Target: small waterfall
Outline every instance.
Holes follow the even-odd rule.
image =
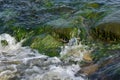
[[[45,55],[38,53],[38,51],[32,49],[27,46],[26,47],[22,47],[21,45],[23,41],[19,42],[16,42],[15,38],[10,36],[10,35],[5,33],[0,35],[0,80],[11,80],[9,79],[16,80],[86,80],[81,76],[77,76],[76,78],[75,74],[80,70],[80,68],[79,64],[70,64],[69,61],[71,59],[74,61],[81,61],[83,56],[83,55],[86,51],[87,46],[80,44],[78,45],[76,41],[78,40],[75,38],[71,39],[67,45],[63,47],[61,53],[61,57],[49,57]],[[7,43],[7,45],[2,45],[2,41],[5,40]],[[67,61],[69,62],[65,63],[60,59],[64,58],[66,62]],[[67,55],[70,56],[65,58],[65,54],[67,57]],[[72,53],[72,50],[76,50],[74,51]],[[78,49],[78,53],[77,51]]]

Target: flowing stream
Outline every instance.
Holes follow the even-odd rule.
[[[86,47],[88,46],[83,45],[79,44],[81,45],[73,44],[75,45],[69,45],[71,44],[70,42],[74,40],[70,39],[72,40],[67,44],[64,49],[62,49],[61,53],[61,57],[49,57],[45,55],[42,55],[35,50],[33,50],[27,46],[25,47],[23,47],[21,46],[22,42],[16,42],[15,38],[11,36],[10,35],[5,33],[0,35],[0,41],[6,40],[8,44],[8,45],[5,46],[0,43],[0,80],[35,80],[83,80],[88,79],[84,76],[86,75],[81,74],[81,76],[77,76],[76,78],[75,74],[76,74],[79,69],[80,71],[80,66],[78,64],[74,64],[69,62],[70,60],[71,59],[75,61],[79,61],[83,59],[82,58],[83,54],[87,52]],[[81,48],[84,50],[78,51],[76,50],[77,54],[70,57],[66,57],[64,61],[61,60],[68,52],[71,56],[72,54],[71,50],[73,50],[78,49],[76,48]],[[71,52],[71,54],[69,53],[70,52]]]

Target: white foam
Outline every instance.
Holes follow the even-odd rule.
[[[21,47],[21,43],[24,41],[22,39],[22,41],[18,43],[16,43],[16,41],[14,37],[12,37],[8,34],[4,33],[5,34],[1,34],[0,37],[0,52],[7,52],[12,50],[17,49]],[[6,40],[8,44],[7,46],[3,46],[1,43],[2,40]]]
[[[0,35],[0,67],[4,67],[5,69],[1,70],[0,74],[0,78],[3,80],[8,80],[6,79],[12,78],[19,75],[20,80],[51,80],[55,79],[64,80],[84,80],[81,76],[77,77],[75,77],[75,73],[80,70],[80,68],[78,64],[74,65],[75,64],[63,65],[64,64],[60,59],[59,57],[49,57],[45,55],[43,55],[39,53],[35,50],[33,50],[29,47],[22,47],[22,41],[20,42],[16,42],[15,38],[10,36],[10,35],[5,33]],[[83,45],[79,45],[78,47],[77,43],[73,44],[74,45],[70,44],[66,46],[65,47],[63,51],[61,51],[61,57],[69,52],[69,50],[73,49],[73,50],[80,47],[83,47]],[[1,40],[6,40],[8,43],[8,45],[4,46],[1,44]],[[81,57],[80,61],[81,59],[82,61],[82,55],[79,55],[79,59]],[[20,73],[23,73],[23,76],[20,76]],[[74,38],[74,40],[70,42],[72,42],[76,41]],[[10,70],[10,68],[12,69],[14,70]],[[71,57],[68,58],[72,58],[72,55]],[[76,58],[77,60],[77,57],[73,57]],[[8,75],[9,73],[9,76],[5,76]],[[17,74],[14,73],[18,72],[17,73]],[[11,67],[6,67],[9,66]],[[68,59],[67,57],[66,59]],[[80,52],[81,54],[81,51]]]
[[[83,59],[83,55],[86,53],[91,51],[91,48],[90,50],[86,48],[88,48],[88,46],[86,45],[84,45],[80,43],[79,44],[76,38],[72,38],[74,39],[71,39],[67,45],[60,48],[62,49],[60,53],[62,59],[63,58],[65,60],[70,61],[68,60],[77,61],[82,61]]]

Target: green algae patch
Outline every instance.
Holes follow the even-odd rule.
[[[44,54],[50,56],[59,56],[60,48],[60,46],[63,44],[59,42],[54,39],[51,35],[44,34],[39,36],[34,37],[30,40],[31,44],[30,45],[31,48],[36,49],[42,54]]]
[[[34,36],[34,31],[32,30],[26,29],[25,27],[19,26],[11,26],[7,28],[6,27],[5,31],[15,37],[18,42],[24,39],[30,38],[33,34]]]
[[[90,2],[88,3],[84,6],[91,8],[96,8],[94,9],[102,7],[104,4],[105,3],[94,2]]]

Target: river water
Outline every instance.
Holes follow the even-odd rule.
[[[82,45],[75,45],[69,46],[70,42],[69,44],[65,46],[64,50],[62,49],[61,53],[61,57],[49,57],[45,55],[42,55],[35,50],[33,50],[29,47],[28,46],[24,47],[21,46],[22,42],[16,42],[15,38],[11,36],[8,34],[1,34],[0,37],[0,41],[5,40],[9,43],[8,44],[7,46],[3,46],[0,42],[0,80],[85,80],[85,75],[77,76],[76,78],[75,74],[76,74],[79,69],[80,71],[80,66],[77,64],[71,63],[69,62],[70,60],[71,59],[75,61],[81,61],[82,59],[83,54],[87,52],[86,47],[88,46]],[[78,54],[74,56],[69,57],[62,61],[61,58],[63,58],[65,54],[68,54],[72,50],[76,49],[79,48],[85,49],[80,51],[81,50],[76,51]]]
[[[0,34],[1,32],[0,39],[0,80],[89,80],[87,76],[84,74],[79,74],[79,76],[76,76],[77,72],[81,69],[80,64],[83,60],[85,54],[87,53],[91,53],[94,49],[87,45],[86,45],[79,40],[75,37],[71,38],[64,46],[61,46],[60,56],[58,57],[50,57],[46,55],[44,55],[40,53],[35,49],[30,48],[30,46],[22,46],[23,43],[26,38],[18,41],[15,38],[15,36],[10,36],[14,34],[11,33],[9,29],[9,25],[15,26],[19,26],[19,25],[26,28],[27,29],[33,29],[38,26],[36,25],[41,25],[52,20],[54,20],[64,16],[66,14],[70,15],[71,16],[75,16],[72,14],[76,13],[76,14],[83,11],[82,15],[87,12],[89,13],[89,9],[94,11],[101,12],[108,12],[112,10],[114,11],[120,7],[120,0],[55,0],[51,1],[47,0],[34,0],[36,1],[30,0],[0,0],[0,11],[1,9],[0,16],[0,22],[1,20],[0,27]],[[86,22],[85,23],[87,26],[94,25]],[[60,6],[61,12],[57,12],[57,11]],[[55,12],[51,12],[50,10],[54,9],[55,7]],[[3,44],[2,41],[7,41],[3,43],[5,43],[8,45]],[[85,16],[87,20],[90,17]],[[95,2],[95,6],[91,5]],[[11,24],[6,24],[9,23]]]

